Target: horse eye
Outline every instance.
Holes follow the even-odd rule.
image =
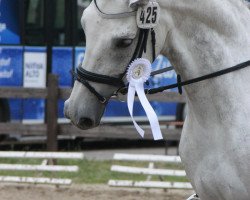
[[[133,39],[121,39],[116,42],[116,47],[121,48],[125,48],[131,45],[133,41]]]

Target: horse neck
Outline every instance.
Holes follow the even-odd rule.
[[[177,72],[182,76],[183,80],[186,80],[197,77],[230,67],[245,61],[250,60],[250,12],[246,6],[240,0],[208,0],[204,1],[182,0],[175,1],[169,0],[161,0],[162,13],[161,26],[165,36],[161,35],[164,39],[165,43],[161,53],[167,56]],[[199,110],[203,106],[204,109],[210,109],[208,95],[211,102],[217,102],[219,107],[225,102],[222,100],[226,99],[229,105],[235,105],[235,98],[240,98],[247,90],[250,95],[249,86],[250,82],[248,78],[250,74],[249,68],[238,72],[231,73],[218,78],[205,81],[201,83],[191,85],[185,87],[190,105]],[[238,88],[237,91],[232,92],[232,88]],[[207,102],[207,107],[203,104]],[[245,81],[244,85],[241,80]]]

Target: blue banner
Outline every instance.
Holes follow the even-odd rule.
[[[3,46],[5,47],[0,47],[0,85],[5,86],[21,86],[23,81],[23,47],[9,46]]]
[[[86,49],[83,47],[76,47],[75,50],[75,54],[74,63],[75,63],[74,67],[75,69],[83,62],[85,54]]]
[[[35,88],[42,88],[46,87],[46,72],[47,68],[46,64],[46,48],[44,47],[25,47],[24,52],[24,71],[23,73],[24,79],[23,83],[24,87]],[[45,119],[45,100],[43,99],[25,99],[23,102],[23,122],[26,123],[43,123]]]
[[[0,44],[20,44],[20,35],[19,28],[20,30],[19,15],[19,0],[0,0]]]
[[[0,86],[16,86],[14,87],[22,86],[23,78],[23,69],[22,71],[23,65],[23,47],[10,46],[6,46],[4,47],[0,47]],[[21,120],[22,118],[22,100],[20,99],[11,99],[9,100],[11,119],[14,120]]]
[[[62,87],[71,87],[73,81],[72,76],[70,72],[73,68],[73,48],[71,47],[54,47],[52,51],[52,72],[53,74],[57,74],[59,79],[59,86]],[[59,100],[58,103],[58,117],[60,118],[64,118],[63,110],[64,106],[64,100]]]

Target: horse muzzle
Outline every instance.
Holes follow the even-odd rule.
[[[70,101],[70,99],[66,101],[64,105],[64,114],[66,118],[70,119],[73,124],[79,128],[83,130],[85,130],[93,128],[99,125],[100,124],[100,120],[102,116],[104,108],[98,108],[96,113],[92,112],[95,110],[94,108],[90,109],[91,107],[92,106],[81,108],[77,109],[76,110],[77,106],[75,106],[73,102]]]

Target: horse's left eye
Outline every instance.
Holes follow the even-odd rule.
[[[116,42],[116,47],[121,48],[125,48],[131,45],[133,41],[133,39],[121,39]]]

